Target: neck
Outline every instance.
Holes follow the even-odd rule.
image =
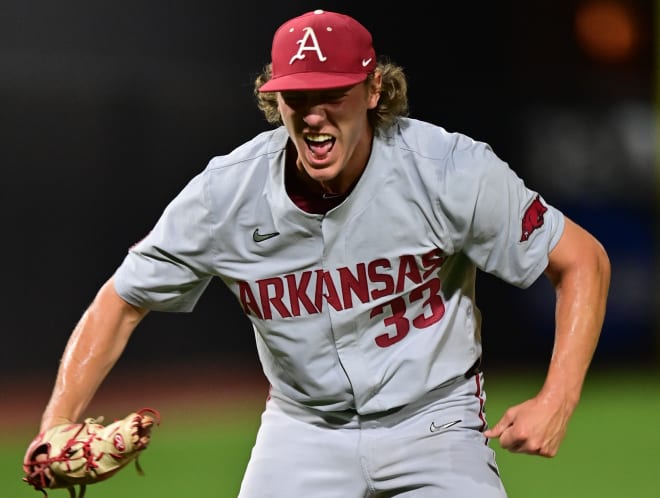
[[[348,163],[345,165],[337,176],[327,181],[318,181],[309,176],[302,162],[298,156],[296,148],[290,140],[287,147],[287,170],[296,176],[300,185],[313,194],[328,196],[340,196],[345,195],[351,191],[361,176],[366,167],[370,156],[372,143],[373,134],[369,133],[358,143]]]

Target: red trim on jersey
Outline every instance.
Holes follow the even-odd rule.
[[[482,424],[479,430],[482,432],[486,429],[487,424],[485,416],[484,407],[485,403],[484,392],[481,383],[481,374],[477,373],[473,378],[475,379],[475,389],[476,387],[475,395],[479,400],[479,417],[482,422]]]

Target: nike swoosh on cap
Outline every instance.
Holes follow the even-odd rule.
[[[363,67],[365,67],[369,65],[369,64],[372,60],[372,58],[367,58],[369,59],[363,59],[362,62]]]

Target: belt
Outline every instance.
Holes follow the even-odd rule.
[[[471,367],[466,371],[464,375],[466,379],[468,379],[482,371],[481,367],[482,359],[480,356]]]

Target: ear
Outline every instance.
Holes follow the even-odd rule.
[[[283,100],[280,92],[276,92],[276,97],[277,109],[281,116],[282,113],[281,110],[281,106],[283,102]]]
[[[380,71],[376,70],[373,75],[369,83],[368,92],[368,109],[374,109],[378,104],[380,97],[381,93],[382,79],[382,75]]]

